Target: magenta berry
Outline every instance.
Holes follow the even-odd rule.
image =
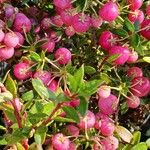
[[[130,50],[129,52],[128,48],[120,46],[113,46],[109,51],[109,55],[113,55],[118,54],[118,58],[113,62],[117,65],[124,65],[124,64],[128,59],[130,54]]]
[[[19,39],[17,35],[13,32],[9,32],[5,34],[4,40],[4,44],[8,47],[16,47],[19,43]]]
[[[3,47],[5,48],[0,48],[0,59],[2,60],[6,60],[11,58],[12,56],[13,58],[14,52],[14,48],[12,47],[8,48],[10,47]]]
[[[139,21],[137,22],[142,23],[144,20],[144,15],[143,11],[139,10],[134,10],[136,11],[131,11],[128,15],[129,20],[134,23],[135,21]]]
[[[132,67],[128,69],[127,73],[128,77],[134,78],[138,77],[142,77],[143,75],[142,69],[138,67]]]
[[[133,95],[131,96],[127,99],[127,103],[128,107],[133,108],[137,108],[140,104],[140,98],[136,96]]]
[[[146,8],[146,12],[147,16],[150,16],[150,6],[149,4]]]
[[[136,96],[141,97],[145,96],[149,93],[149,89],[150,83],[149,79],[145,77],[137,77],[133,79],[131,83],[131,92]]]
[[[48,38],[47,42],[46,42],[41,46],[42,50],[44,50],[48,52],[53,52],[53,51],[55,47],[55,42],[53,40],[49,39]]]
[[[70,5],[70,0],[53,0],[54,5],[57,7],[62,8],[60,9],[65,9],[69,7]]]
[[[109,51],[110,48],[116,44],[114,37],[115,37],[114,34],[113,34],[109,31],[106,31],[102,32],[99,38],[99,45],[104,49],[107,51]]]
[[[33,76],[34,78],[38,78],[38,79],[42,80],[42,81],[46,86],[48,83],[51,79],[51,73],[50,73],[47,71],[42,70],[38,70],[38,72],[37,70]]]
[[[24,32],[29,32],[31,29],[31,21],[28,19],[30,18],[28,18],[22,13],[18,13],[16,16],[13,26],[15,31],[23,33]]]
[[[91,21],[91,23],[93,27],[98,28],[102,25],[103,21],[102,18],[94,16],[92,16]]]
[[[98,104],[100,111],[101,112],[104,114],[109,115],[113,114],[113,112],[114,114],[117,109],[119,101],[117,97],[116,96],[111,94],[109,97],[105,98],[100,98]]]
[[[15,32],[16,36],[17,35],[19,39],[19,43],[18,44],[15,48],[19,48],[22,44],[23,45],[25,40],[23,36],[20,32]]]
[[[77,137],[79,134],[79,128],[75,126],[70,124],[71,125],[67,125],[66,129],[68,134],[72,136]]]
[[[71,59],[71,52],[66,48],[60,48],[56,50],[55,55],[55,59],[57,59],[59,64],[63,64],[62,65],[69,63],[69,62]]]
[[[97,92],[99,96],[99,97],[104,98],[106,98],[110,96],[111,92],[111,91],[110,87],[106,85],[102,85],[102,87],[101,85]]]
[[[109,2],[108,2],[101,7],[99,11],[99,14],[102,19],[106,21],[111,22],[115,20],[119,15],[119,10],[117,4],[111,1]]]
[[[70,105],[73,107],[76,107],[80,105],[80,99],[74,99],[70,101]]]
[[[52,23],[51,18],[47,17],[43,18],[43,20],[41,22],[41,27],[44,29],[49,29]]]
[[[0,42],[2,42],[5,36],[5,34],[0,28]]]
[[[132,11],[139,9],[142,5],[143,4],[143,0],[127,0],[129,6]]]
[[[94,113],[88,110],[85,116],[85,117],[80,119],[80,123],[77,125],[82,129],[86,129],[84,128],[90,129],[88,128],[93,128],[95,124],[95,120],[96,121]]]
[[[5,12],[5,17],[8,18],[12,17],[15,12],[15,10],[13,6],[9,5],[7,7],[6,5]]]
[[[129,57],[127,61],[127,63],[135,63],[138,59],[138,53],[136,51],[132,51],[131,53],[130,51]]]
[[[30,67],[29,63],[21,62],[19,63],[14,66],[14,71],[13,71],[16,78],[20,80],[24,80],[29,78],[30,76],[31,78],[32,72],[30,71]]]
[[[65,33],[66,35],[70,37],[74,35],[76,33],[73,27],[72,26],[68,26],[67,28],[66,26]]]
[[[55,134],[52,138],[52,146],[57,150],[69,150],[70,144],[70,140],[65,136],[61,133],[59,133]]]
[[[51,18],[52,24],[53,24],[58,27],[62,27],[63,23],[63,22],[60,15],[56,15],[52,17]]]
[[[73,17],[72,22],[72,26],[76,32],[82,33],[88,31],[90,27],[91,23],[91,21],[90,17],[84,14],[80,13],[78,14],[77,14]]]
[[[49,84],[48,82],[48,89],[53,92],[56,92],[58,88],[58,82],[56,80],[52,80],[52,82],[51,80]]]

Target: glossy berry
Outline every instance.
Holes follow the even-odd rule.
[[[149,4],[146,8],[146,12],[147,16],[150,16],[150,6]]]
[[[74,35],[76,33],[73,27],[72,26],[68,26],[67,28],[66,26],[65,33],[66,35],[70,37]]]
[[[29,78],[30,76],[31,78],[32,72],[30,70],[30,65],[29,64],[24,62],[21,62],[17,64],[14,66],[14,71],[13,72],[16,78],[20,80],[24,80]]]
[[[53,40],[49,39],[41,46],[42,50],[44,50],[48,52],[53,52],[53,51],[55,47],[55,42]]]
[[[69,63],[69,62],[71,59],[71,52],[66,48],[60,48],[56,50],[55,55],[55,59],[57,59],[59,64],[63,64],[62,65]]]
[[[99,108],[101,113],[108,115],[110,115],[114,113],[115,113],[115,112],[117,109],[119,101],[117,97],[116,96],[111,94],[109,97],[105,98],[100,98],[98,104]]]
[[[69,7],[70,5],[70,0],[53,0],[54,5],[57,7],[62,8],[60,9],[65,9]]]
[[[132,67],[128,69],[127,73],[128,77],[132,78],[141,77],[143,76],[143,73],[141,68],[137,67]]]
[[[58,88],[58,82],[56,80],[52,80],[49,84],[48,82],[48,89],[53,92],[56,92]]]
[[[149,89],[150,83],[149,79],[145,77],[137,77],[133,79],[131,83],[131,92],[136,96],[141,97],[145,96],[149,93]]]
[[[10,47],[3,47],[5,48],[0,48],[0,60],[6,60],[11,58],[12,56],[13,58],[14,52],[14,48],[12,47],[8,48]]]
[[[99,97],[104,98],[106,98],[110,96],[111,92],[111,91],[110,87],[106,85],[102,85],[102,87],[101,85],[97,92],[99,96]]]
[[[69,150],[70,144],[70,140],[65,136],[61,133],[59,133],[55,134],[52,138],[52,146],[57,150]]]
[[[137,21],[141,24],[144,20],[144,15],[143,11],[139,10],[134,10],[136,11],[131,11],[128,15],[129,20],[134,23],[136,21]]]
[[[95,123],[96,119],[95,121],[95,117],[94,113],[88,110],[85,116],[85,117],[80,119],[80,123],[77,125],[82,129],[88,128],[87,129],[94,127]]]
[[[127,103],[128,107],[133,108],[137,108],[140,104],[140,98],[136,96],[133,95],[131,96],[127,99]]]
[[[0,28],[0,42],[2,42],[5,36],[5,34]]]
[[[132,51],[131,53],[130,51],[129,57],[127,61],[127,63],[135,63],[138,59],[138,53],[136,51]]]
[[[72,22],[72,26],[76,32],[82,33],[88,31],[90,27],[91,23],[91,21],[90,17],[84,14],[80,13],[78,14],[77,14],[73,17]]]
[[[19,43],[19,39],[17,35],[13,32],[9,32],[5,34],[4,40],[4,44],[8,47],[16,47]]]
[[[66,129],[68,134],[72,136],[77,137],[79,134],[79,128],[75,126],[70,124],[71,125],[67,125]]]
[[[99,11],[99,16],[104,20],[110,22],[114,21],[119,15],[119,10],[117,4],[111,1],[109,2],[108,2],[101,7]]]
[[[17,46],[14,47],[16,48],[20,48],[21,45],[23,45],[25,40],[23,36],[20,32],[16,32],[14,33],[18,36],[19,42]]]
[[[143,2],[143,0],[127,0],[127,2],[129,6],[129,7],[132,11],[137,10],[142,6]]]

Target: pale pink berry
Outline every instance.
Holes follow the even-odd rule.
[[[134,23],[135,21],[139,21],[137,22],[142,23],[144,20],[144,15],[143,11],[139,10],[134,10],[136,11],[131,11],[128,15],[129,20]]]
[[[5,34],[0,28],[0,42],[2,42],[5,36]]]
[[[51,25],[52,22],[51,19],[52,18],[47,17],[43,18],[43,20],[41,22],[41,27],[44,29],[49,29]]]
[[[66,26],[65,33],[66,35],[70,37],[74,35],[76,33],[73,27],[72,26],[68,26],[67,28]]]
[[[110,87],[106,85],[102,85],[102,87],[101,85],[97,92],[99,96],[99,97],[104,98],[106,98],[110,96],[111,92],[111,91]]]
[[[130,54],[130,50],[129,52],[128,48],[120,46],[113,46],[109,51],[109,55],[112,56],[110,55],[115,55],[115,54],[119,56],[114,60],[115,65],[124,65],[127,60],[128,60]]]
[[[5,34],[4,40],[4,44],[8,47],[16,47],[19,43],[19,39],[17,35],[13,32],[9,32]]]
[[[62,27],[63,23],[63,22],[60,15],[56,15],[52,17],[51,18],[52,24],[53,24],[58,27]]]
[[[115,39],[115,35],[109,31],[105,31],[103,32],[102,32],[99,38],[99,45],[104,49],[107,51],[109,51],[110,48],[116,44],[114,37]]]
[[[145,77],[138,77],[134,78],[131,82],[131,92],[136,96],[141,97],[145,96],[149,93],[149,89],[150,83],[149,79]]]
[[[127,61],[127,63],[135,63],[138,59],[138,53],[136,51],[132,51],[131,53],[130,51],[129,57]]]
[[[132,11],[139,9],[142,5],[143,4],[143,0],[127,0],[127,2],[129,6]]]
[[[14,48],[12,47],[3,47],[5,48],[0,48],[0,59],[2,60],[6,60],[11,58],[12,56],[13,58],[14,52]]]
[[[102,19],[106,21],[111,22],[115,20],[119,15],[119,10],[117,4],[111,1],[109,2],[108,2],[101,7],[99,11],[99,14]]]
[[[61,133],[59,133],[55,134],[52,138],[52,146],[57,150],[69,150],[70,144],[70,140],[65,136]]]
[[[82,13],[78,13],[80,14],[77,14],[73,17],[72,22],[72,26],[76,32],[82,33],[88,31],[91,25],[91,21],[90,17]]]
[[[20,48],[21,46],[22,45],[23,45],[25,40],[23,36],[20,32],[15,32],[15,33],[18,37],[19,38],[19,42],[17,46],[14,48]]]
[[[94,113],[88,110],[86,114],[83,118],[80,119],[80,123],[77,125],[82,129],[88,128],[86,129],[93,128],[94,127],[96,119]]]
[[[111,94],[109,97],[105,98],[100,98],[98,104],[99,108],[101,113],[108,115],[110,115],[116,112],[119,102],[119,100],[115,95]]]
[[[68,134],[72,136],[77,137],[79,134],[79,128],[73,125],[67,125],[66,129]]]
[[[31,23],[30,19],[26,17],[23,13],[18,13],[15,18],[13,26],[15,31],[23,33],[24,32],[29,32],[31,29]]]
[[[127,103],[128,107],[133,108],[137,108],[140,104],[140,98],[136,96],[133,95],[131,96],[127,99]]]
[[[56,92],[58,88],[58,82],[56,80],[52,80],[49,84],[48,82],[48,89],[53,92]]]
[[[42,70],[38,70],[38,72],[37,70],[33,76],[33,78],[37,78],[41,80],[46,86],[51,79],[51,73],[47,71]]]
[[[15,12],[15,8],[13,6],[9,5],[5,7],[5,17],[8,18],[12,17]]]
[[[102,18],[94,16],[92,16],[91,21],[93,27],[98,28],[102,25],[103,21]]]
[[[132,67],[128,69],[127,73],[128,77],[132,78],[141,77],[143,76],[143,73],[141,68],[137,67]]]
[[[47,39],[47,41],[41,46],[42,50],[44,50],[48,52],[53,52],[53,51],[55,47],[55,42],[53,40],[49,39]]]
[[[58,63],[63,65],[69,63],[71,59],[71,52],[66,48],[60,48],[56,50],[55,55],[55,59],[58,60]]]
[[[70,0],[53,0],[54,5],[57,7],[62,8],[60,9],[65,9],[69,7],[70,5]]]
[[[146,8],[146,12],[147,16],[150,16],[150,6],[149,4]]]
[[[20,80],[24,80],[29,78],[30,76],[31,78],[32,73],[30,69],[30,65],[29,64],[24,62],[21,62],[17,64],[14,66],[14,71],[13,72],[16,78]]]
[[[141,25],[141,29],[142,31],[140,32],[143,37],[147,39],[150,40],[150,19],[145,19],[142,23]],[[143,29],[143,30],[142,30]]]

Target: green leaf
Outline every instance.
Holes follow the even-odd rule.
[[[51,114],[55,107],[54,103],[51,101],[47,103],[44,105],[44,108],[43,113],[48,115]]]
[[[118,54],[113,54],[115,55],[111,55],[107,60],[108,63],[112,63],[114,61],[119,57],[121,56]]]
[[[143,60],[148,63],[150,63],[150,57],[143,57]]]
[[[140,142],[141,136],[141,132],[139,131],[137,131],[133,133],[133,138],[131,144],[138,144]]]
[[[125,19],[124,23],[124,27],[129,31],[135,32],[133,31],[135,31],[135,27],[134,26],[129,20],[130,19]]]
[[[83,97],[79,97],[80,101],[80,104],[77,108],[78,112],[83,116],[85,115],[88,109],[88,101]]]
[[[6,128],[1,125],[0,126],[0,130],[6,130]]]
[[[128,32],[123,29],[113,29],[112,32],[113,33],[122,37],[127,37],[128,36]]]
[[[35,104],[35,105],[37,112],[41,113],[42,111],[43,113],[44,108],[43,104],[39,101],[38,100]]]
[[[142,142],[136,145],[132,148],[130,149],[133,150],[147,150],[148,148],[146,144],[147,143]]]
[[[15,81],[11,78],[10,73],[7,77],[6,81],[5,82],[5,87],[6,87],[8,91],[10,91],[14,98],[17,97],[17,87]]]
[[[135,30],[135,31],[139,31],[140,29],[140,24],[139,20],[135,20],[134,24]]]
[[[85,68],[84,69],[86,74],[92,74],[96,73],[96,69],[90,66],[85,66]]]
[[[4,137],[0,136],[0,145],[7,145],[7,142]]]
[[[57,117],[54,118],[55,121],[60,122],[76,122],[72,119],[66,118],[57,116]]]
[[[146,143],[149,149],[150,147],[150,139],[149,137],[146,141]]]
[[[30,59],[34,61],[40,62],[41,60],[40,55],[35,52],[31,51],[30,54]]]
[[[65,106],[61,108],[66,112],[67,116],[67,118],[72,119],[76,122],[78,123],[80,120],[79,116],[78,116],[77,112],[73,107]]]
[[[41,140],[41,136],[38,134],[34,134],[34,139],[37,144],[41,144],[42,143]]]
[[[137,34],[133,34],[131,37],[131,45],[135,48],[139,46],[140,40],[140,36]]]
[[[70,100],[70,98],[65,95],[66,94],[61,93],[57,96],[57,100],[55,100],[59,103],[66,102]]]
[[[34,95],[33,90],[31,90],[27,92],[22,95],[21,99],[24,101],[29,101],[33,99],[34,97]]]

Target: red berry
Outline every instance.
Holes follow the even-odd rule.
[[[72,36],[76,33],[73,27],[72,26],[68,26],[67,28],[66,26],[65,32],[67,36],[71,37]]]
[[[81,33],[85,32],[89,30],[91,24],[91,20],[89,16],[85,15],[86,14],[78,13],[80,14],[76,14],[73,18],[72,21],[72,25],[75,31]]]
[[[60,48],[56,50],[55,55],[55,59],[57,59],[59,64],[63,64],[62,65],[69,63],[69,62],[71,59],[71,53],[68,49],[64,48]]]
[[[127,0],[129,6],[132,11],[139,9],[142,5],[143,4],[143,0]]]
[[[138,59],[138,53],[136,51],[132,51],[131,53],[130,51],[129,57],[127,61],[127,63],[135,63]]]
[[[136,96],[141,97],[146,96],[149,92],[150,80],[149,82],[148,78],[144,77],[137,77],[133,79],[131,83],[131,92]]]
[[[95,124],[95,120],[96,121],[94,113],[88,110],[85,116],[85,117],[80,119],[80,123],[77,125],[82,129],[86,129],[84,128],[90,129],[88,128],[93,128]]]
[[[142,77],[143,76],[143,72],[142,72],[141,68],[137,67],[132,67],[128,69],[127,73],[128,77],[134,78],[138,77]]]
[[[141,29],[144,29],[140,32],[142,36],[149,40],[150,40],[150,19],[146,19],[142,22],[141,27]]]
[[[108,115],[110,115],[114,113],[115,113],[115,112],[117,109],[119,101],[117,97],[116,96],[111,94],[109,97],[105,98],[100,98],[98,104],[99,108],[101,113]]]
[[[14,52],[14,48],[10,47],[11,48],[7,47],[3,47],[5,48],[0,48],[0,59],[2,60],[6,60],[11,58],[12,56],[13,58]]]
[[[70,5],[70,0],[53,0],[54,5],[57,7],[62,8],[60,9],[65,9],[69,7]]]
[[[108,2],[101,7],[99,11],[99,14],[102,19],[106,21],[111,22],[115,20],[119,15],[119,10],[117,4],[111,1],[109,2]]]
[[[72,136],[77,137],[79,135],[79,131],[78,127],[77,127],[73,125],[67,125],[66,129],[68,134]]]
[[[51,18],[46,17],[42,19],[44,20],[41,21],[41,27],[44,29],[49,29],[52,23]]]
[[[150,6],[149,4],[146,8],[146,12],[147,16],[150,16]]]
[[[104,98],[106,98],[110,96],[111,92],[111,91],[110,87],[106,85],[102,85],[102,87],[101,85],[97,92],[99,96],[99,97]]]
[[[63,22],[60,15],[56,15],[52,17],[51,16],[51,20],[54,25],[58,27],[62,27],[63,23]]]
[[[69,150],[70,144],[70,140],[65,136],[61,133],[59,133],[55,134],[52,138],[52,146],[57,150]]]
[[[140,98],[136,96],[133,95],[131,96],[127,99],[127,103],[128,107],[133,108],[137,108],[140,104]]]
[[[48,52],[53,52],[53,51],[55,47],[55,42],[53,40],[49,39],[48,38],[47,42],[46,42],[41,46],[42,50],[44,50]]]
[[[53,92],[56,92],[58,88],[58,82],[56,80],[52,80],[49,84],[48,82],[48,89]]]
[[[4,40],[4,44],[8,47],[16,47],[19,43],[19,39],[17,35],[13,32],[9,32],[5,34]]]
[[[19,62],[21,63],[16,64],[14,68],[14,74],[17,79],[22,80],[29,79],[27,78],[31,77],[32,73],[30,70],[30,65],[29,64],[24,62]]]
[[[109,51],[109,55],[119,54],[117,55],[119,55],[118,58],[113,62],[117,65],[124,65],[124,64],[128,59],[130,54],[130,50],[129,52],[128,48],[120,46],[113,46]]]
[[[15,32],[15,33],[18,37],[19,41],[18,45],[14,48],[19,48],[20,46],[24,44],[24,40],[25,40],[23,36],[20,32]]]
[[[5,36],[5,34],[0,28],[0,42],[2,42]]]

